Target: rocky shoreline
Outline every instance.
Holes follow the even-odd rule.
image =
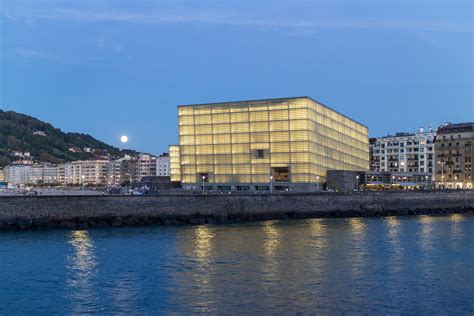
[[[315,218],[381,217],[386,216],[440,215],[457,214],[474,214],[474,191],[454,191],[452,192],[404,192],[396,193],[376,192],[315,194],[307,193],[296,194],[252,195],[191,195],[131,196],[64,196],[0,197],[0,231],[14,230],[64,228],[83,229],[93,227],[112,227],[150,225],[184,225],[215,224],[254,221]]]
[[[249,213],[220,215],[204,214],[198,213],[186,215],[164,214],[156,216],[128,215],[123,217],[110,214],[97,217],[74,217],[67,219],[43,217],[33,219],[22,217],[8,219],[0,221],[0,230],[27,230],[60,228],[83,229],[94,227],[114,227],[133,226],[156,225],[187,225],[220,224],[242,222],[272,220],[304,219],[315,218],[343,218],[366,217],[408,216],[431,215],[470,214],[474,214],[474,208],[462,208],[457,210],[443,209],[438,209],[422,210],[410,209],[392,210],[386,211],[382,210],[376,211],[372,210],[358,211],[335,211],[327,212],[323,211],[315,212],[287,212],[283,213],[279,212],[258,213],[254,214]]]

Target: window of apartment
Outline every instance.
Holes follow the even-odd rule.
[[[401,142],[400,145],[400,147],[404,147],[404,142]]]
[[[420,172],[424,172],[424,168],[420,168]]]
[[[404,149],[400,149],[400,153],[404,153]]]
[[[424,159],[424,155],[420,155],[419,157],[420,159]]]

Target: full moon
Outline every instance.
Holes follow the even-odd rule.
[[[128,141],[128,137],[126,135],[122,135],[120,139],[122,143],[127,143]]]

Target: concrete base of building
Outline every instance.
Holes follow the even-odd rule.
[[[279,182],[275,182],[271,183],[224,183],[219,183],[183,184],[182,187],[187,190],[204,191],[224,191],[232,192],[230,191],[247,192],[283,192],[287,191],[298,192],[314,192],[319,191],[324,189],[324,183],[301,183]]]

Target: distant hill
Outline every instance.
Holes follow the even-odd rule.
[[[61,162],[105,157],[118,158],[122,156],[126,152],[100,141],[87,134],[73,133],[66,133],[48,123],[39,120],[33,117],[11,111],[4,111],[0,110],[0,168],[18,159],[21,154],[28,152],[35,162],[42,162],[61,163]]]

